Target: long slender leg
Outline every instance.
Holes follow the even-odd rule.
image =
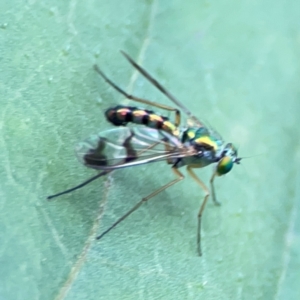
[[[176,108],[161,104],[137,97],[127,93],[113,82],[102,72],[98,66],[99,65],[94,65],[94,68],[97,73],[110,85],[120,93],[129,99],[137,102],[152,106],[169,111],[175,112],[175,123],[174,121],[175,126],[179,126],[180,124],[180,111]]]
[[[177,174],[178,178],[175,179],[163,186],[146,197],[145,197],[140,201],[126,213],[121,217],[106,230],[100,235],[95,239],[100,239],[121,222],[125,219],[132,213],[138,209],[144,202],[146,202],[158,194],[175,184],[184,179],[184,175],[177,169],[174,166],[172,169],[176,176]]]
[[[200,126],[204,126],[203,125],[185,106],[173,95],[168,91],[155,79],[144,69],[140,66],[127,54],[123,51],[121,51],[121,52],[130,63],[147,79],[158,89],[168,98],[185,112],[185,114],[197,124]]]
[[[93,181],[100,177],[105,175],[111,172],[112,171],[104,171],[92,177],[80,184],[74,187],[64,191],[47,197],[48,200],[55,198],[60,196],[71,192],[75,190],[79,189]]]
[[[199,210],[198,215],[197,237],[197,248],[199,256],[203,255],[202,254],[201,247],[201,223],[202,215],[206,205],[209,195],[210,195],[209,190],[206,186],[197,176],[194,172],[191,167],[188,166],[187,169],[188,172],[192,177],[202,188],[205,192],[206,194],[202,203]]]
[[[210,180],[211,189],[212,193],[212,199],[213,201],[216,206],[220,206],[221,204],[218,200],[217,202],[215,191],[213,181],[214,183],[214,179],[216,176],[216,172],[214,172]]]

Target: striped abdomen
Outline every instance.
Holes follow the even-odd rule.
[[[131,122],[137,124],[145,125],[151,128],[163,130],[169,133],[174,134],[177,128],[168,118],[157,114],[150,110],[143,109],[131,106],[122,106],[120,105],[115,107],[107,109],[105,113],[107,120],[116,126],[124,126]]]

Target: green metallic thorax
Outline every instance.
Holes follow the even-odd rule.
[[[212,134],[206,127],[202,127],[194,128],[196,127],[192,127],[187,129],[183,132],[181,140],[183,144],[184,143],[189,142],[196,146],[208,146],[205,148],[218,152],[222,146],[223,145],[223,141],[218,137],[213,135]]]

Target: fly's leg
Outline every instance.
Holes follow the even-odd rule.
[[[146,197],[145,197],[140,201],[126,213],[121,217],[106,230],[100,235],[95,239],[100,239],[121,222],[126,219],[129,215],[135,211],[145,202],[146,202],[158,194],[175,184],[184,179],[184,175],[176,168],[174,166],[172,169],[175,174],[178,178],[175,179],[163,186]]]
[[[188,172],[191,176],[202,188],[205,192],[206,194],[204,197],[204,199],[200,207],[198,214],[198,218],[197,235],[197,248],[199,256],[203,255],[202,254],[201,245],[201,223],[202,215],[206,205],[209,195],[210,195],[209,190],[206,186],[197,176],[194,172],[191,167],[188,166],[187,169]]]
[[[180,117],[180,112],[178,109],[165,105],[154,102],[131,95],[127,93],[108,78],[100,69],[97,65],[94,65],[94,68],[97,73],[111,86],[116,90],[127,98],[134,101],[148,105],[160,108],[165,110],[174,112],[175,114],[175,120],[174,124],[177,128],[180,124],[181,116]]]
[[[148,80],[159,90],[170,100],[180,108],[184,111],[185,114],[199,126],[203,126],[203,124],[192,114],[190,110],[185,107],[178,99],[165,88],[155,79],[144,69],[140,66],[127,54],[123,51],[120,52],[124,55],[124,56],[131,64],[134,68],[135,68]]]
[[[217,202],[214,186],[214,180],[216,176],[216,173],[214,172],[210,180],[211,189],[212,193],[212,199],[214,203],[216,206],[220,206],[221,204],[218,200]]]
[[[48,200],[58,197],[62,195],[67,194],[73,192],[73,191],[81,188],[102,176],[106,175],[112,171],[108,170],[106,171],[104,171],[92,177],[80,184],[74,187],[64,191],[47,197]]]

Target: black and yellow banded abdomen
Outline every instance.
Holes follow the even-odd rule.
[[[177,129],[175,125],[170,121],[168,117],[162,116],[157,114],[150,110],[143,109],[131,106],[123,106],[119,105],[112,108],[107,109],[105,113],[107,120],[116,126],[124,126],[128,123],[132,123],[146,126],[151,128],[163,130],[169,133],[173,134]]]

